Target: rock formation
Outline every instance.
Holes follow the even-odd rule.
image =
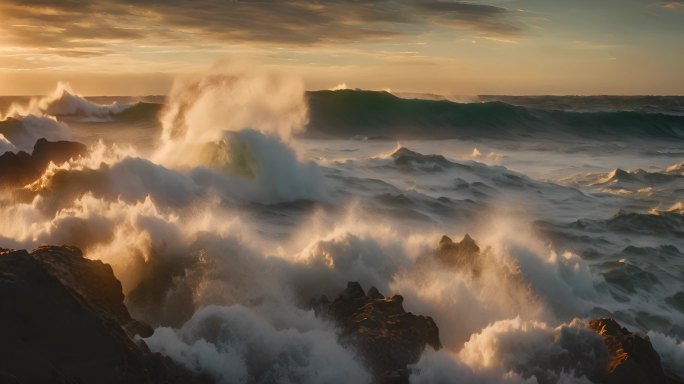
[[[456,165],[450,162],[443,155],[425,155],[408,149],[404,147],[400,147],[391,154],[391,156],[394,160],[395,165],[400,167],[409,168],[413,166],[419,166],[421,169],[426,170],[439,171]]]
[[[59,164],[80,156],[84,156],[87,152],[86,146],[80,143],[67,141],[50,142],[42,138],[35,143],[33,151],[31,155],[23,151],[16,153],[10,152],[6,152],[0,156],[0,186],[22,186],[35,180],[43,174],[50,162]]]
[[[114,276],[111,266],[98,260],[90,260],[83,257],[80,249],[68,246],[41,246],[29,254],[42,263],[44,267],[66,287],[74,291],[79,295],[102,316],[114,321],[123,327],[131,337],[138,335],[142,337],[150,337],[154,330],[147,324],[134,320],[130,315],[124,304],[124,297],[121,284]]]
[[[436,258],[440,261],[448,266],[467,270],[471,272],[473,276],[478,276],[481,271],[480,248],[467,233],[459,243],[452,242],[452,239],[445,235],[441,239],[438,247],[436,251]]]
[[[340,329],[340,339],[342,343],[355,347],[365,361],[379,383],[408,383],[408,374],[407,365],[416,363],[427,346],[437,349],[441,348],[438,329],[431,317],[419,316],[405,311],[402,305],[403,299],[400,295],[385,297],[374,287],[370,288],[367,295],[358,282],[349,282],[347,288],[331,302],[325,296],[312,303],[317,315],[334,320]]]
[[[676,379],[667,377],[662,367],[660,357],[653,347],[648,337],[630,332],[625,328],[621,327],[614,319],[604,318],[590,321],[588,325],[602,337],[610,355],[610,359],[603,372],[595,381],[604,384],[675,384],[682,383]]]
[[[129,335],[137,333],[145,335],[151,332],[150,327],[133,320],[124,305],[120,284],[107,264],[83,258],[79,249],[71,247],[42,247],[32,252],[0,249],[0,339],[2,343],[0,350],[0,381],[12,383],[196,383],[200,380],[168,358],[149,352],[145,345],[134,342]]]
[[[196,376],[167,357],[149,351],[143,341],[134,341],[135,335],[149,336],[152,330],[149,326],[132,318],[125,306],[120,282],[116,279],[109,265],[84,258],[79,248],[66,246],[45,246],[32,251],[0,249],[0,383],[96,383],[113,384],[210,383],[210,378]],[[324,297],[312,303],[317,315],[334,321],[339,329],[339,339],[343,344],[354,348],[364,360],[378,383],[408,383],[409,365],[418,362],[426,347],[441,348],[438,328],[430,317],[415,315],[404,310],[402,296],[386,297],[372,286],[366,294],[358,282],[350,282],[345,290],[332,301]],[[611,318],[589,321],[589,327],[602,337],[609,355],[608,363],[595,375],[591,373],[591,379],[598,384],[683,384],[682,380],[669,376],[648,337],[628,331]],[[445,236],[440,243],[438,257],[446,264],[470,268],[478,262],[479,248],[467,234],[461,242],[455,243]]]

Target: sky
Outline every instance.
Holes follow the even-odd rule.
[[[327,89],[339,86],[448,95],[504,94],[625,94],[684,95],[684,0],[480,0],[462,1],[440,0],[260,0],[256,1],[218,0],[0,0],[0,95],[35,95],[49,92],[58,80],[68,81],[77,92],[87,95],[139,95],[168,93],[174,76],[206,70],[219,60],[245,60],[303,78],[308,89]]]

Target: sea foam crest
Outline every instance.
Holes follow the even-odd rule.
[[[89,121],[107,120],[133,106],[135,104],[120,102],[117,101],[110,104],[100,104],[90,101],[75,93],[69,84],[65,82],[59,82],[53,92],[47,96],[31,98],[26,104],[16,103],[12,104],[7,112],[3,115],[3,120],[12,117],[16,118],[30,115],[43,116],[66,117]]]

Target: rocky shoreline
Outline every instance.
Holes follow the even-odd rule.
[[[132,318],[125,306],[121,285],[108,264],[85,258],[78,248],[67,246],[44,246],[31,251],[0,248],[0,339],[3,343],[0,353],[0,383],[213,383],[212,379],[192,372],[159,353],[151,353],[142,339],[151,335],[153,331],[150,326]],[[386,297],[372,286],[366,293],[358,282],[349,282],[346,288],[332,300],[322,297],[310,303],[317,316],[337,324],[339,340],[342,344],[357,351],[378,383],[408,383],[412,364],[417,363],[426,348],[440,349],[439,329],[432,318],[405,312],[401,295]],[[682,382],[666,376],[657,353],[646,336],[630,332],[611,318],[591,320],[588,327],[602,337],[609,357],[602,370],[592,380],[599,384],[628,383],[676,384]],[[436,256],[450,265],[472,265],[480,248],[467,236],[459,244],[446,237],[442,239]]]
[[[0,249],[0,337],[2,344],[0,351],[0,383],[160,383],[209,383],[160,354],[150,352],[143,343],[134,341],[135,335],[148,336],[153,332],[150,326],[132,319],[124,305],[120,282],[115,278],[110,265],[83,258],[81,251],[73,247],[45,246],[32,251]]]

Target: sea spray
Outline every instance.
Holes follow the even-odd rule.
[[[411,382],[536,383],[585,383],[603,356],[598,339],[577,317],[614,316],[632,330],[651,330],[651,338],[669,372],[679,372],[683,316],[680,311],[682,248],[677,234],[682,220],[676,203],[659,204],[660,195],[598,193],[587,185],[566,186],[556,180],[537,180],[527,172],[538,159],[565,159],[549,141],[530,142],[540,150],[510,170],[511,157],[523,150],[502,146],[495,148],[502,166],[485,165],[468,157],[477,143],[446,143],[401,141],[407,148],[391,151],[393,143],[325,140],[307,141],[299,135],[306,122],[306,101],[295,80],[273,80],[275,75],[217,69],[178,88],[179,99],[170,98],[158,150],[153,156],[106,142],[93,145],[88,157],[50,167],[35,183],[0,194],[4,220],[0,222],[2,246],[31,249],[43,244],[75,244],[89,257],[109,263],[122,283],[130,312],[157,328],[147,345],[195,371],[225,382],[256,379],[288,381],[283,372],[302,382],[342,378],[364,383],[370,375],[354,347],[339,342],[334,324],[315,316],[308,303],[323,294],[334,298],[350,280],[378,288],[387,295],[402,294],[405,310],[432,317],[439,328],[443,350],[426,352],[412,369]],[[443,234],[458,242],[468,231],[480,249],[476,269],[449,267],[434,256]],[[660,164],[647,172],[678,174],[677,161],[656,156]],[[674,176],[660,187],[678,202],[681,179]],[[239,99],[237,90],[257,92]],[[332,153],[325,162],[312,154]],[[614,214],[621,206],[636,211]]]
[[[11,117],[15,118],[29,115],[40,116],[50,116],[60,118],[70,118],[88,121],[102,121],[107,120],[133,106],[134,104],[119,102],[114,102],[108,105],[98,104],[88,100],[83,97],[76,94],[68,83],[64,82],[59,82],[53,92],[49,95],[41,97],[33,97],[26,103],[13,103],[8,110],[1,116],[3,121]]]
[[[293,133],[303,131],[308,118],[308,112],[303,83],[298,79],[267,72],[258,68],[248,67],[244,64],[220,64],[205,74],[179,78],[174,84],[161,117],[163,128],[160,147],[155,157],[158,162],[169,165],[185,166],[202,164],[203,151],[208,144],[223,140],[226,132],[237,132],[248,129],[256,130],[264,134],[277,136],[287,142]]]
[[[313,162],[300,162],[295,151],[289,146],[292,133],[304,130],[307,119],[307,107],[303,84],[300,80],[241,65],[224,65],[216,67],[206,74],[178,79],[175,83],[162,116],[163,129],[159,149],[153,157],[160,164],[184,170],[195,168],[191,173],[197,184],[215,188],[227,198],[239,201],[255,201],[265,203],[275,203],[300,199],[329,200],[321,173]]]
[[[6,143],[5,145],[9,145],[8,150],[13,151],[22,150],[30,153],[36,141],[42,137],[50,141],[68,140],[72,139],[72,133],[69,127],[64,123],[59,121],[53,117],[47,116],[37,116],[29,114],[30,115],[18,117],[12,117],[0,122],[0,134],[2,134]]]

